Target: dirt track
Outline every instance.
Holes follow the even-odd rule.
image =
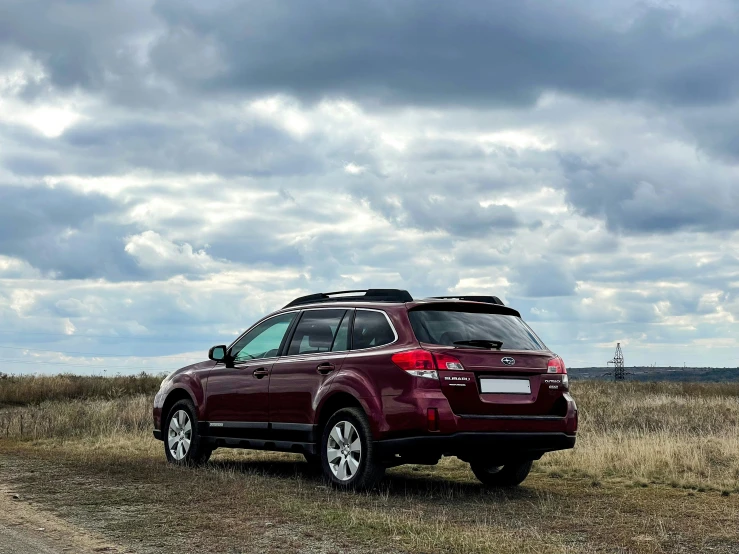
[[[15,492],[10,489],[6,483],[0,482],[0,554],[42,554],[75,553],[83,554],[104,552],[111,553],[131,552],[115,546],[100,537],[75,527],[47,512],[40,511],[22,497],[14,499]]]

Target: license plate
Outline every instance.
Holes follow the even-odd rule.
[[[530,394],[531,392],[530,383],[528,379],[480,379],[481,393],[494,393],[517,394]]]

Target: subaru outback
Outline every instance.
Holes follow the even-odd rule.
[[[372,487],[388,468],[403,464],[435,464],[444,456],[455,456],[468,463],[476,477],[487,486],[509,487],[519,485],[528,475],[533,462],[545,453],[574,447],[578,420],[577,406],[570,395],[565,362],[547,348],[516,311],[493,296],[438,297],[414,300],[407,291],[391,289],[314,294],[298,298],[254,324],[231,344],[211,347],[206,361],[176,370],[164,380],[153,404],[154,436],[163,441],[166,460],[180,465],[205,463],[215,448],[242,448],[301,453],[337,487],[360,489]]]

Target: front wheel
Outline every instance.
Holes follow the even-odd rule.
[[[524,461],[512,462],[502,465],[492,465],[483,461],[471,462],[470,467],[476,477],[485,485],[491,487],[515,487],[525,480],[531,469],[533,461],[529,460]]]
[[[212,447],[201,438],[197,429],[197,415],[194,404],[189,400],[180,400],[173,405],[166,420],[164,443],[166,458],[171,463],[186,465],[193,464],[197,465],[207,462],[212,452]]]
[[[331,483],[338,488],[364,490],[372,488],[383,476],[385,468],[375,461],[371,430],[365,414],[360,408],[344,408],[332,415],[323,431],[321,443],[321,466],[324,474]]]

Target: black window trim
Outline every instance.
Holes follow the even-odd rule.
[[[312,356],[353,352],[360,352],[392,345],[399,341],[399,336],[392,321],[384,309],[345,307],[333,305],[335,306],[317,307],[302,309],[296,309],[275,313],[263,318],[255,323],[235,339],[227,348],[227,352],[230,358],[232,347],[242,338],[257,326],[270,319],[290,313],[297,313],[298,315],[293,320],[288,328],[277,355],[269,358],[262,358],[251,360],[246,360],[238,362],[239,364],[261,361],[271,361],[282,359],[293,358],[299,356]],[[316,353],[287,355],[286,352],[295,332],[296,328],[304,313],[308,311],[329,310],[338,310],[343,309],[351,313],[351,319],[349,329],[349,350],[320,352]],[[354,349],[353,343],[354,326],[357,310],[377,312],[382,313],[386,319],[394,335],[394,340],[386,344],[359,349]]]
[[[354,308],[350,308],[345,311],[343,316],[338,325],[337,330],[330,347],[329,352],[345,352],[351,350],[352,334],[353,324]],[[348,327],[347,331],[348,335],[347,338],[348,346],[347,350],[342,350],[334,351],[333,349],[337,339],[339,331],[344,322],[348,317]]]

